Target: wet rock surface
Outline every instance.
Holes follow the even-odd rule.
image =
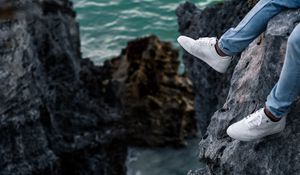
[[[269,23],[263,39],[256,39],[242,54],[233,72],[229,86],[229,90],[224,104],[219,103],[221,107],[213,114],[206,132],[199,144],[199,159],[207,165],[204,169],[189,172],[188,175],[195,175],[214,174],[219,175],[223,174],[242,175],[254,174],[261,175],[279,175],[290,174],[295,175],[300,173],[300,167],[298,163],[300,156],[299,137],[300,133],[299,124],[300,101],[296,100],[290,113],[287,118],[287,124],[286,128],[283,132],[252,142],[242,142],[232,139],[225,133],[228,126],[260,108],[263,107],[267,96],[277,81],[283,64],[287,41],[288,36],[296,25],[300,20],[300,10],[288,10],[274,17]],[[187,68],[192,72],[202,72],[201,69],[187,64]],[[193,74],[196,78],[201,79],[202,75]],[[203,87],[194,82],[195,86]],[[196,104],[196,108],[201,107]]]
[[[242,19],[249,9],[247,1],[231,0],[233,1],[227,1],[208,7],[203,10],[198,9],[194,4],[187,2],[179,6],[176,11],[178,18],[179,32],[183,35],[196,39],[200,37],[219,37],[229,28],[238,24],[238,22]],[[207,127],[210,121],[211,115],[222,106],[226,99],[229,88],[231,76],[234,68],[237,63],[239,56],[235,58],[226,74],[221,74],[215,71],[205,63],[185,52],[183,58],[187,69],[188,75],[194,85],[194,91],[196,96],[195,101],[195,109],[202,133],[205,133]]]
[[[172,48],[171,43],[160,41],[156,36],[150,36],[129,42],[127,47],[122,52],[120,56],[104,63],[112,68],[112,81],[118,84],[117,96],[120,97],[123,111],[124,120],[128,133],[127,140],[131,145],[146,146],[164,146],[168,145],[175,146],[184,146],[186,138],[196,135],[197,129],[197,123],[195,119],[194,104],[194,95],[191,81],[184,75],[178,75],[178,68],[179,64],[178,55],[178,51]]]

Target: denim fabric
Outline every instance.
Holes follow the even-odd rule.
[[[218,45],[223,52],[229,55],[235,55],[241,52],[258,36],[266,29],[268,21],[275,15],[285,9],[290,8],[300,8],[300,0],[260,0],[256,5],[235,28],[232,28],[223,34],[218,43]],[[267,98],[266,105],[267,109],[275,116],[279,118],[285,116],[289,112],[289,108],[300,92],[300,24],[298,24],[289,37],[288,41],[286,54],[284,64],[280,76],[279,80],[273,88]]]
[[[296,99],[300,92],[300,24],[298,24],[293,31],[288,40],[286,53],[284,62],[283,67],[281,71],[280,77],[278,81],[267,98],[266,105],[270,112],[277,117],[281,117],[287,115],[290,109],[289,109],[294,100]]]

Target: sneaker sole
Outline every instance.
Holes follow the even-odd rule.
[[[252,139],[241,139],[234,136],[230,136],[232,135],[228,134],[228,131],[227,134],[228,135],[232,138],[236,140],[247,142],[254,141],[261,139],[267,136],[273,135],[281,132],[285,129],[283,128],[282,130],[273,132],[268,134],[266,134],[258,138]]]

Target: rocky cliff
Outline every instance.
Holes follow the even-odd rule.
[[[0,0],[0,124],[0,174],[9,175],[17,174],[22,175],[32,174],[37,175],[58,175],[79,174],[121,175],[126,173],[125,163],[127,155],[127,148],[129,144],[153,146],[169,145],[176,146],[184,144],[184,139],[196,133],[196,123],[194,118],[192,84],[187,77],[178,75],[176,71],[178,67],[177,51],[173,49],[169,43],[161,42],[154,36],[131,42],[119,57],[107,62],[103,67],[96,66],[88,59],[82,59],[80,49],[79,26],[75,19],[76,15],[69,0],[17,0],[13,1],[5,0]]]
[[[300,20],[300,10],[290,10],[281,13],[272,19],[269,23],[263,39],[257,38],[241,55],[236,66],[234,67],[232,76],[228,73],[225,77],[231,78],[228,85],[229,91],[225,93],[224,104],[218,101],[219,106],[212,116],[205,134],[199,144],[199,159],[206,164],[206,167],[198,170],[189,172],[189,175],[213,174],[220,175],[222,174],[243,175],[255,174],[260,175],[283,175],[287,174],[296,175],[300,173],[300,167],[298,161],[300,158],[300,141],[299,137],[300,133],[300,121],[299,117],[300,111],[300,100],[295,101],[292,111],[288,116],[286,129],[282,132],[262,139],[254,142],[242,142],[233,140],[226,135],[226,128],[231,124],[239,120],[263,106],[266,98],[271,89],[278,79],[283,62],[287,42],[287,38],[295,26]],[[179,9],[180,14],[190,14],[186,20],[190,22],[190,17],[195,17],[207,12],[212,8],[201,11],[196,9],[190,4],[184,4]],[[193,79],[203,79],[202,68],[197,67],[193,64],[187,64],[187,69],[191,70]],[[215,7],[223,9],[227,4],[232,8],[236,8],[235,13],[239,10],[236,5],[239,1],[231,0]],[[218,84],[214,83],[211,86],[222,89],[224,81],[219,81]],[[206,19],[202,18],[202,23],[211,23],[211,18]],[[200,84],[194,83],[197,89],[206,88]],[[206,110],[199,103],[195,106],[201,110]],[[224,22],[231,21],[231,17],[227,18],[224,16]],[[187,34],[195,30],[184,30],[183,33]],[[198,26],[197,30],[205,30],[203,26]],[[179,22],[184,20],[183,16],[179,16]],[[191,59],[191,57],[185,57],[185,59]],[[209,71],[210,77],[212,76]]]
[[[86,75],[94,69],[91,64],[87,70],[88,60],[82,60],[80,53],[80,43],[78,25],[70,2],[66,0],[35,1],[27,0],[19,1],[1,1],[0,20],[0,79],[1,83],[0,100],[0,114],[1,118],[0,127],[1,134],[0,141],[0,174],[116,174],[125,174],[126,169],[124,165],[127,149],[126,145],[119,144],[123,139],[124,132],[117,119],[120,118],[117,100],[112,104],[105,102],[112,99],[93,87],[104,88],[102,84],[103,76],[97,75],[92,78]],[[91,78],[96,85],[91,86]],[[104,71],[98,68],[98,72]]]

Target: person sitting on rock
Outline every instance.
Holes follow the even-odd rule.
[[[297,24],[288,39],[284,63],[280,75],[279,79],[267,97],[264,107],[249,115],[240,121],[235,123],[228,127],[227,132],[228,135],[233,138],[242,141],[252,141],[273,134],[280,132],[285,129],[286,121],[286,117],[290,110],[291,105],[299,94],[300,90],[300,24]],[[177,40],[179,43],[187,52],[205,62],[214,69],[221,73],[225,73],[232,59],[232,56],[240,53],[256,38],[266,29],[268,21],[274,16],[283,10],[289,8],[300,8],[300,0],[260,0],[250,11],[244,18],[235,28],[231,28],[222,35],[219,40],[215,37],[211,38],[206,37],[195,40],[185,36],[180,36]]]

